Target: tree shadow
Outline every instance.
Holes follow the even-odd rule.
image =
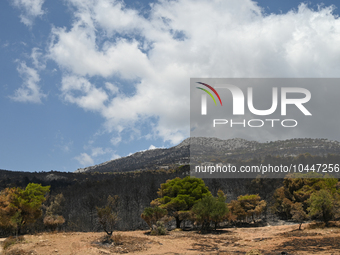
[[[196,233],[204,235],[206,234],[219,235],[223,234],[230,235],[232,234],[232,231],[224,229],[211,230],[211,229],[209,230],[196,230]]]
[[[316,236],[320,236],[323,234],[314,232],[308,232],[301,230],[297,229],[295,229],[293,230],[277,234],[277,236],[288,237],[301,237]]]
[[[276,250],[275,251],[285,250],[286,251],[293,254],[299,251],[305,251],[311,254],[314,254],[318,252],[323,252],[327,251],[328,252],[331,250],[337,250],[335,254],[340,254],[340,245],[339,238],[337,237],[325,237],[321,238],[296,238],[285,242],[278,246]]]

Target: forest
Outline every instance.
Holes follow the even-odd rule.
[[[301,176],[293,176],[277,179],[256,178],[250,179],[202,179],[208,195],[216,200],[203,200],[204,196],[198,197],[189,205],[174,210],[174,205],[179,201],[176,194],[174,202],[169,204],[169,195],[165,195],[165,185],[171,180],[183,180],[188,178],[190,167],[186,165],[170,170],[152,170],[118,173],[69,173],[53,171],[47,172],[19,172],[0,170],[1,177],[0,184],[0,213],[2,220],[7,213],[14,223],[10,224],[0,224],[0,236],[7,236],[17,233],[32,233],[57,229],[65,231],[103,231],[98,212],[109,205],[109,200],[114,198],[114,213],[118,216],[113,228],[117,230],[127,230],[148,229],[166,214],[171,220],[165,222],[168,226],[182,227],[187,225],[199,227],[219,225],[217,223],[237,224],[250,223],[276,217],[301,223],[310,218],[327,222],[337,218],[340,185],[337,178],[327,178],[317,173],[310,173],[306,179]],[[34,202],[37,206],[33,212],[30,208],[26,214],[34,214],[24,219],[23,215],[15,215],[16,211],[12,212],[5,212],[11,197],[13,205],[35,193],[33,185],[40,185],[40,200]],[[221,200],[227,209],[219,220],[209,220],[211,216],[197,217],[202,213],[199,208],[205,208],[202,204],[195,205],[201,200],[205,203],[214,203]],[[157,207],[167,213],[150,224],[150,218],[154,219],[152,210]],[[310,205],[317,207],[320,199],[327,202],[330,209],[326,212],[321,212]],[[281,157],[266,157],[265,161],[279,162]],[[305,161],[308,155],[300,156],[293,159]],[[18,207],[17,211],[25,212],[24,209]],[[328,156],[330,160],[334,161],[334,156]],[[246,204],[254,204],[247,209]],[[33,202],[28,199],[27,204]]]

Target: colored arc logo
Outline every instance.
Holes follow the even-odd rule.
[[[220,103],[222,107],[222,102],[220,97],[216,90],[211,86],[207,84],[200,82],[196,82],[207,87],[215,93],[215,94],[218,98],[220,102]],[[207,90],[203,88],[197,87],[197,88],[202,90],[206,92],[206,93],[210,95],[213,100],[215,104],[216,105],[217,105],[216,101],[212,94]]]

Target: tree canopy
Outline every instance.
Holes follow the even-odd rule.
[[[310,217],[316,216],[322,219],[326,224],[327,227],[328,223],[328,222],[337,216],[339,216],[339,195],[337,194],[333,194],[332,196],[331,192],[325,189],[322,189],[312,194],[308,201],[309,205],[308,209]]]
[[[141,217],[148,225],[151,228],[161,219],[168,214],[166,209],[163,209],[157,206],[154,207],[146,207],[141,215]]]
[[[264,210],[265,209],[267,204],[264,200],[261,200],[261,198],[258,194],[254,194],[248,195],[242,195],[238,197],[237,201],[233,200],[230,204],[229,207],[232,213],[237,216],[238,219],[241,220],[247,219],[247,217],[251,217],[254,222],[255,222],[256,217],[260,215]]]
[[[276,190],[274,196],[275,200],[274,211],[280,216],[287,219],[291,218],[300,223],[300,228],[303,221],[308,218],[323,220],[327,225],[329,220],[330,220],[338,216],[340,192],[338,179],[334,178],[330,178],[330,176],[323,176],[320,174],[314,173],[310,173],[307,175],[295,175],[294,178],[285,178],[283,182],[283,186]],[[307,177],[309,178],[302,178]]]
[[[195,220],[202,225],[202,230],[204,229],[208,229],[210,225],[210,222],[213,222],[215,226],[215,230],[216,230],[218,223],[219,223],[225,220],[228,212],[229,211],[226,202],[225,204],[226,197],[223,192],[220,190],[218,192],[218,197],[206,196],[199,201],[193,206],[192,211],[194,215]]]
[[[40,217],[42,213],[41,208],[42,203],[46,200],[45,195],[50,191],[50,186],[43,186],[40,184],[33,183],[29,183],[23,191],[21,188],[7,188],[1,192],[0,197],[0,225],[4,227],[12,227],[16,230],[17,234],[23,226],[34,222]]]
[[[151,205],[160,207],[167,210],[170,216],[175,217],[176,221],[176,226],[179,228],[182,220],[185,219],[181,216],[187,215],[187,213],[193,206],[196,203],[201,199],[207,196],[212,196],[208,188],[202,179],[188,176],[182,179],[178,177],[174,179],[165,181],[166,183],[161,184],[158,194],[160,197],[152,201]]]

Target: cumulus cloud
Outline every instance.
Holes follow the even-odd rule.
[[[131,132],[144,123],[152,123],[150,133],[174,144],[179,142],[189,135],[189,77],[331,77],[338,76],[340,57],[340,20],[331,14],[334,7],[327,7],[316,10],[309,9],[307,5],[301,4],[297,10],[282,14],[265,14],[255,1],[247,0],[240,1],[196,0],[160,1],[152,4],[150,12],[145,17],[136,10],[126,8],[120,1],[102,0],[68,0],[75,8],[75,18],[71,28],[53,28],[49,50],[49,58],[55,61],[64,71],[61,90],[65,100],[85,109],[98,112],[105,119],[105,126],[108,132],[115,132],[115,137],[121,137],[121,133],[129,128]],[[114,83],[117,78],[127,82],[122,85]],[[91,81],[91,77],[101,77],[103,80]],[[113,139],[112,143],[117,143],[121,140]],[[125,90],[121,86],[129,86]],[[122,91],[132,91],[130,94]]]
[[[82,77],[74,76],[64,76],[62,80],[62,84],[61,89],[64,99],[68,102],[77,104],[80,107],[86,109],[84,110],[101,111],[104,107],[104,103],[108,98],[107,94],[100,88],[98,88],[93,85],[86,79]]]
[[[22,10],[22,14],[20,16],[22,24],[23,23],[28,26],[32,26],[35,17],[40,16],[44,14],[44,10],[43,12],[42,7],[44,0],[14,0],[12,1],[13,5]]]
[[[79,156],[75,157],[76,161],[77,159],[78,161],[81,165],[86,166],[93,165],[94,163],[94,161],[91,156],[86,153],[81,153]]]
[[[20,62],[18,67],[17,70],[22,78],[23,82],[22,86],[15,91],[14,96],[10,96],[11,99],[15,101],[22,102],[38,103],[42,103],[41,99],[46,97],[48,96],[43,93],[42,93],[38,84],[40,80],[40,78],[38,72],[34,69],[27,66],[25,62]]]

